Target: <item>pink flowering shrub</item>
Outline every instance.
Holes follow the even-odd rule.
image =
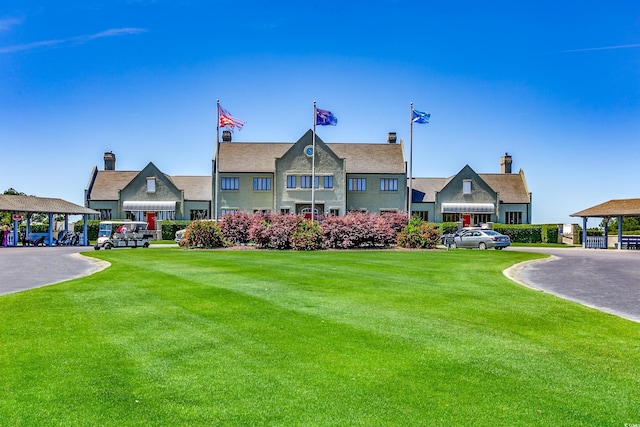
[[[250,237],[259,248],[280,249],[291,249],[290,237],[304,218],[300,215],[278,214],[280,215],[265,214],[256,219],[253,223],[250,229]]]
[[[427,223],[415,216],[409,221],[409,223],[399,235],[398,233],[397,242],[398,246],[415,249],[435,249],[437,244],[440,240],[441,235],[439,230],[431,223]]]
[[[216,248],[228,246],[228,243],[224,237],[218,224],[214,221],[198,220],[192,222],[187,228],[184,237],[185,245],[187,246],[201,248]]]
[[[344,216],[334,216],[326,218],[321,224],[323,231],[326,247],[336,249],[346,249],[366,247],[371,247],[388,246],[396,243],[397,232],[395,229],[401,221],[395,214],[387,214],[381,215],[363,212],[350,212]]]
[[[324,248],[324,242],[322,229],[316,221],[304,220],[298,224],[297,228],[293,232],[290,239],[290,244],[293,250],[318,250]]]
[[[254,221],[254,217],[244,212],[235,212],[237,213],[223,215],[220,221],[220,228],[225,238],[230,242],[237,245],[242,244],[247,244],[250,240],[250,229]]]
[[[399,233],[405,228],[409,221],[406,212],[386,212],[379,214],[390,226],[396,233]]]

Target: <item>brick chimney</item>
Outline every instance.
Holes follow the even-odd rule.
[[[502,174],[511,174],[512,172],[512,157],[507,153],[505,153],[505,155],[501,157],[500,161],[501,171]]]
[[[116,158],[115,154],[111,151],[109,152],[105,152],[104,155],[104,170],[115,170],[115,166]]]

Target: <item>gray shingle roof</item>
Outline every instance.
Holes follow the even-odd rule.
[[[499,193],[500,199],[504,203],[530,203],[530,197],[527,185],[522,172],[518,174],[505,174],[501,173],[493,174],[477,174],[482,179],[495,191]],[[447,178],[414,178],[412,188],[425,193],[424,202],[435,202],[435,193],[441,191],[453,177]]]
[[[405,170],[405,162],[402,144],[376,143],[327,143],[326,145],[340,158],[346,159],[346,173],[365,173],[402,174]],[[247,173],[251,172],[264,173],[273,172],[275,167],[275,159],[283,156],[294,144],[290,143],[257,143],[223,142],[220,146],[220,172],[227,173]]]
[[[575,213],[569,216],[576,217],[594,217],[598,218],[622,216],[636,216],[640,217],[640,198],[635,198],[633,199],[625,199],[611,200],[584,210]]]
[[[76,215],[91,214],[97,214],[100,212],[57,198],[46,198],[33,196],[11,195],[0,195],[0,211],[5,212],[36,213],[43,213],[66,214]]]
[[[91,200],[118,200],[118,192],[127,186],[141,171],[125,171],[103,170],[98,172],[92,188],[90,196]],[[167,176],[178,188],[184,191],[185,200],[211,200],[212,182],[211,176]]]

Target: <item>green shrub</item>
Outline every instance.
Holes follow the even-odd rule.
[[[162,240],[174,240],[176,231],[180,230],[185,229],[190,225],[192,221],[188,220],[163,220],[161,226]]]
[[[435,249],[441,235],[440,231],[431,223],[427,223],[415,215],[410,221],[408,225],[398,234],[397,241],[398,245],[405,248],[420,249]]]
[[[225,239],[219,226],[216,222],[208,220],[197,220],[190,223],[190,224],[186,229],[184,240],[189,247],[203,248],[207,249],[224,247],[228,246],[228,242]]]
[[[306,220],[299,223],[297,227],[292,234],[290,238],[292,250],[316,250],[323,249],[324,243],[323,231],[317,222]]]
[[[87,223],[87,234],[88,240],[97,240],[98,235],[100,220],[89,220]],[[75,232],[84,233],[84,222],[81,220],[75,223],[73,231]]]

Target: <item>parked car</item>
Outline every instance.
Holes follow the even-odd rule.
[[[185,233],[186,233],[186,229],[182,229],[175,232],[175,236],[174,241],[179,244],[182,239],[184,239]]]
[[[479,230],[482,228],[478,227],[466,227],[459,229],[452,233],[447,233],[442,235],[441,238],[441,244],[446,245],[447,238],[456,238],[454,237],[459,236],[462,234],[467,231],[474,230]]]
[[[500,250],[506,247],[510,246],[510,237],[492,230],[476,229],[478,230],[466,230],[459,235],[454,237],[454,246],[458,248],[475,248],[482,249],[495,248],[496,250]]]

